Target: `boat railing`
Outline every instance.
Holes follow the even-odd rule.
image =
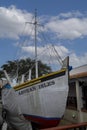
[[[87,122],[81,122],[83,123],[72,124],[66,125],[55,127],[43,129],[40,130],[87,130]]]

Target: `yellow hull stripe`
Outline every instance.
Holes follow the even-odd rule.
[[[66,71],[66,69],[62,69],[59,71],[53,72],[49,74],[45,75],[42,76],[35,79],[33,79],[29,81],[27,81],[14,87],[15,90],[17,90],[25,88],[28,86],[28,87],[41,82],[41,79],[46,78],[50,76],[52,76],[56,74],[58,74],[62,72]]]

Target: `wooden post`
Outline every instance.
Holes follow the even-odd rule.
[[[83,116],[81,110],[82,104],[82,100],[81,96],[82,98],[82,93],[81,89],[79,85],[79,81],[77,79],[76,82],[76,92],[77,104],[78,116],[78,122],[83,122]]]
[[[71,130],[69,129],[74,130],[75,129],[76,130],[77,127],[78,129],[79,130],[86,130],[87,124],[87,122],[83,122],[83,123],[74,124],[70,124],[68,125],[55,127],[43,129],[39,129],[42,130]]]

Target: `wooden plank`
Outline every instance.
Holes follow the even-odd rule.
[[[76,128],[83,128],[87,126],[87,122],[82,122],[84,123],[73,124],[62,126],[49,128],[43,129],[40,130],[64,130]]]

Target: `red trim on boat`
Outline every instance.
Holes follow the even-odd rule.
[[[29,116],[31,115],[27,116],[29,115],[24,115],[26,119],[31,121],[35,128],[36,127],[41,129],[46,128],[54,127],[58,125],[60,121],[60,118],[43,118],[35,116]]]

